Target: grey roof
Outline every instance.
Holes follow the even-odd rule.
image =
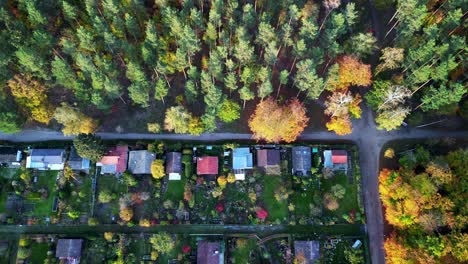
[[[130,151],[129,154],[128,169],[131,173],[136,174],[150,174],[151,172],[151,164],[154,159],[155,161],[155,154],[150,152],[146,150],[141,150],[137,151]]]
[[[18,152],[16,149],[10,148],[0,148],[0,164],[2,163],[6,163],[17,162],[17,156]]]
[[[29,157],[30,155],[31,162],[41,162],[51,164],[60,164],[64,162],[64,149],[31,149]]]
[[[90,160],[80,157],[77,153],[75,148],[73,147],[72,147],[69,155],[68,162],[68,166],[73,170],[86,170],[90,168]]]
[[[292,147],[292,160],[293,174],[307,175],[310,171],[311,169],[311,148],[309,147],[302,146]]]
[[[320,258],[320,243],[317,241],[294,241],[295,256],[297,257],[299,255],[303,255],[305,262],[305,264],[311,264],[313,263]]]
[[[253,157],[250,148],[246,147],[244,148],[234,148],[233,151],[233,169],[248,169],[253,168]]]
[[[181,160],[182,154],[179,152],[170,152],[167,154],[166,161],[166,174],[173,173],[179,173],[179,175],[182,171],[182,165]]]
[[[219,264],[224,263],[224,250],[223,243],[221,242],[216,242],[200,241],[198,242],[197,253],[197,264]]]
[[[56,257],[59,258],[79,258],[81,255],[82,243],[83,245],[83,239],[59,239],[57,243],[56,253]]]

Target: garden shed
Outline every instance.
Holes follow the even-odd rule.
[[[200,241],[198,242],[197,255],[197,264],[220,264],[224,263],[224,246],[222,242],[220,241],[216,242]]]
[[[312,264],[319,260],[320,256],[320,245],[319,241],[311,240],[313,241],[294,241],[294,244],[295,256],[297,260],[299,258],[304,261],[300,263],[311,264]]]
[[[26,161],[26,168],[36,169],[41,170],[63,170],[64,166],[65,158],[65,149],[31,149]]]
[[[89,170],[90,166],[90,160],[88,159],[83,158],[78,155],[75,148],[73,147],[72,146],[69,156],[68,161],[68,165],[72,170],[81,171]]]
[[[253,169],[253,156],[250,149],[251,148],[245,147],[241,148],[234,148],[233,151],[232,166],[233,170],[236,180],[245,180],[245,170],[252,169]]]
[[[309,147],[302,146],[292,147],[292,171],[293,175],[301,176],[305,176],[310,174],[312,161],[311,163],[311,148]]]
[[[56,253],[56,257],[60,259],[61,260],[65,260],[67,264],[68,263],[72,264],[79,263],[79,260],[81,256],[82,245],[83,243],[83,239],[59,239],[57,243]]]
[[[277,175],[281,173],[280,166],[280,151],[276,149],[260,149],[258,150],[257,151],[257,166],[263,169],[264,169],[265,173],[268,174],[272,174]]]
[[[181,180],[182,167],[182,163],[181,160],[182,154],[179,152],[170,152],[167,154],[166,161],[166,173],[169,177],[169,180]]]
[[[129,154],[128,170],[133,174],[151,174],[151,165],[152,161],[156,158],[155,154],[150,152],[146,150],[140,150],[136,151],[130,151]]]

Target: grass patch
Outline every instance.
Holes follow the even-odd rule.
[[[280,176],[265,176],[263,179],[264,188],[262,196],[262,199],[265,204],[266,209],[268,213],[268,221],[274,221],[278,220],[282,221],[288,217],[288,207],[287,201],[278,202],[275,198],[275,191],[281,186],[285,184],[282,180]]]
[[[31,262],[32,263],[44,263],[44,261],[47,257],[47,252],[49,248],[49,244],[47,243],[33,243],[31,246],[31,255],[29,259]]]
[[[45,171],[38,174],[38,181],[35,187],[38,189],[45,188],[49,191],[47,199],[32,200],[34,204],[34,210],[28,214],[36,216],[50,216],[52,209],[53,201],[57,190],[56,186],[56,182],[58,171]]]
[[[337,172],[335,176],[330,179],[322,179],[322,188],[324,192],[330,192],[331,187],[336,184],[342,185],[346,190],[344,198],[339,200],[339,208],[335,211],[331,212],[331,211],[324,209],[324,215],[335,216],[341,219],[343,214],[349,213],[353,210],[356,210],[356,212],[359,212],[357,201],[357,188],[355,184],[349,184],[348,181],[347,175],[341,172]]]
[[[167,189],[164,195],[163,200],[170,200],[174,202],[177,205],[179,201],[183,200],[184,192],[184,187],[186,182],[186,178],[184,174],[181,175],[181,180],[169,180],[168,183]]]
[[[232,253],[233,264],[234,263],[238,264],[245,263],[252,263],[251,256],[250,258],[251,252],[252,252],[256,253],[260,251],[256,239],[247,239],[245,243],[245,245],[239,245],[237,242],[235,248]]]

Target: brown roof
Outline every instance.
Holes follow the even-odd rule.
[[[259,149],[261,150],[257,150],[257,164],[259,167],[278,166],[280,162],[280,151],[275,149]]]
[[[181,161],[181,153],[177,152],[171,152],[167,154],[166,163],[166,174],[173,173],[180,173],[182,172]]]
[[[198,243],[197,254],[197,264],[219,264],[224,263],[224,251],[221,242],[213,242],[201,241]]]

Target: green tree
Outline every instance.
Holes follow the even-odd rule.
[[[313,61],[309,59],[300,61],[297,65],[297,70],[294,83],[299,90],[298,96],[301,91],[303,92],[307,92],[307,97],[311,99],[317,99],[320,95],[324,88],[323,83],[323,79],[317,76],[315,70],[315,65]]]
[[[351,37],[351,38],[348,44],[348,50],[347,52],[355,55],[361,58],[365,58],[368,56],[373,54],[377,47],[376,44],[377,40],[376,39],[373,35],[372,33],[359,33]]]
[[[240,99],[243,100],[243,108],[245,108],[246,101],[254,99],[255,97],[254,93],[248,88],[250,87],[244,86],[239,90]]]
[[[161,254],[165,254],[169,252],[175,247],[175,243],[173,238],[168,233],[162,232],[161,233],[155,234],[150,237],[150,242],[152,245],[153,249],[160,253]]]
[[[164,104],[164,96],[165,98],[168,94],[169,88],[165,80],[161,78],[160,78],[156,81],[155,88],[155,98],[162,101]]]
[[[226,123],[230,123],[240,118],[240,105],[231,100],[225,99],[222,104],[217,114],[217,115],[220,119],[222,121]]]
[[[86,158],[94,162],[99,161],[105,153],[106,149],[100,137],[92,134],[79,134],[73,141],[73,143],[78,155],[81,157]]]
[[[19,132],[21,129],[18,119],[19,119],[17,113],[15,112],[4,111],[0,112],[0,131],[3,133],[8,133],[6,134]]]

